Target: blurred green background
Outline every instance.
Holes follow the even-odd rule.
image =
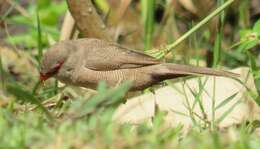
[[[0,148],[6,149],[13,148],[124,148],[228,148],[240,149],[260,148],[259,130],[259,121],[248,122],[224,130],[212,129],[208,127],[201,129],[197,126],[187,132],[182,132],[182,126],[168,129],[163,127],[163,119],[166,113],[157,112],[152,125],[145,123],[138,126],[133,126],[129,124],[119,125],[112,122],[111,118],[114,111],[123,100],[130,84],[125,84],[113,89],[109,89],[101,82],[96,93],[71,86],[59,86],[56,80],[47,81],[44,87],[40,85],[38,71],[42,55],[50,46],[59,41],[65,14],[68,10],[66,0],[0,0]],[[172,50],[167,52],[167,47],[173,44],[181,37],[227,1],[223,0],[188,0],[184,1],[172,0],[94,0],[93,2],[99,15],[109,29],[114,41],[131,48],[143,51],[158,58],[162,58],[166,61],[200,66],[236,68],[244,66],[249,67],[254,79],[258,94],[254,96],[255,101],[260,105],[260,0],[236,0],[209,22],[188,36]],[[84,36],[79,33],[75,38],[80,38]]]

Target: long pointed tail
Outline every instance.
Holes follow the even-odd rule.
[[[230,72],[221,70],[216,70],[211,68],[201,67],[191,66],[187,65],[175,64],[169,63],[165,63],[160,65],[164,66],[164,71],[163,73],[167,74],[168,77],[173,78],[174,78],[174,76],[178,77],[179,76],[196,75],[211,75],[216,76],[233,77],[238,77],[241,75],[234,73]]]

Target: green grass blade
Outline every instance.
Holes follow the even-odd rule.
[[[195,98],[200,98],[204,90],[204,88],[208,80],[208,78],[207,76],[205,80],[202,84],[202,82],[201,78],[198,78],[199,90],[199,94],[198,92],[196,96],[198,96]],[[198,102],[196,99],[195,102],[193,104],[192,109],[194,109],[197,102]],[[202,103],[199,104],[201,104],[200,107],[204,109],[202,105]]]
[[[234,93],[234,94],[228,97],[216,106],[215,109],[216,110],[222,107],[231,101],[238,93]]]
[[[145,46],[145,50],[147,50],[151,49],[151,47],[153,32],[155,23],[154,20],[155,4],[155,0],[143,0],[141,1],[142,11],[142,17],[144,26],[144,38]]]
[[[193,106],[191,108],[193,112],[195,106],[195,103],[200,103],[199,104],[200,110],[203,112],[201,113],[205,113],[205,112],[201,99],[200,99],[202,91],[201,93],[199,90],[199,93],[197,93],[194,91],[187,85],[195,100],[195,102],[194,104],[193,102]]]
[[[216,120],[217,125],[218,124],[224,120],[228,115],[229,114],[230,114],[237,105],[241,103],[241,99],[239,100],[235,103],[226,111],[222,114],[220,118]]]
[[[215,130],[216,126],[215,119],[215,109],[216,95],[216,77],[213,77],[213,94],[211,107],[212,111],[211,116],[212,114],[211,126],[211,130]]]
[[[36,11],[37,23],[37,29],[38,37],[37,35],[38,50],[38,55],[37,59],[39,63],[40,63],[43,53],[42,48],[43,50],[42,39],[42,33],[40,20],[38,10]]]
[[[23,87],[17,84],[10,84],[8,85],[7,86],[7,91],[13,95],[19,100],[23,100],[21,101],[26,102],[37,105],[46,115],[49,119],[52,119],[52,117],[48,110],[47,110],[35,96],[28,91],[24,89],[23,88]]]
[[[76,113],[76,116],[72,116],[76,118],[82,117],[94,112],[95,111],[99,108],[101,108],[107,105],[113,104],[119,102],[129,89],[131,85],[131,82],[126,82],[124,83],[118,87],[109,89],[105,91],[103,91],[104,84],[103,83],[99,84],[102,85],[98,87],[100,91],[102,90],[102,92],[99,92],[97,95],[87,100],[83,100],[85,101],[78,104],[77,102],[76,105],[75,107],[74,105],[74,110],[72,109],[73,112],[71,113]]]
[[[213,67],[217,67],[218,63],[219,64],[221,57],[222,40],[223,35],[224,23],[225,14],[223,10],[220,14],[219,18],[219,22],[220,22],[218,25],[217,32],[217,36],[215,42],[213,54]],[[218,5],[222,5],[224,2],[224,0],[218,0]]]
[[[213,67],[217,67],[217,65],[218,65],[220,61],[221,49],[221,32],[220,34],[218,30],[217,36],[215,40],[215,42],[213,52]]]
[[[255,82],[256,86],[258,97],[255,98],[255,100],[259,106],[260,104],[260,84],[259,86],[260,82],[260,78],[257,78],[257,73],[259,73],[259,67],[257,65],[256,58],[248,51],[247,50],[247,54],[249,58],[250,65],[250,69],[253,74],[254,80],[254,84]]]
[[[2,61],[2,57],[0,54],[0,75],[1,79],[0,77],[2,88],[5,89],[5,74]]]
[[[183,41],[196,31],[211,20],[214,17],[220,13],[234,2],[234,0],[229,0],[227,1],[206,17],[191,29],[187,32],[184,34],[173,43],[169,45],[164,49],[166,54],[164,54],[164,56],[168,53],[174,48],[177,46]],[[163,57],[159,57],[162,58],[163,58]]]

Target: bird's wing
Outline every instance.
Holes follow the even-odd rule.
[[[162,62],[150,56],[138,51],[128,49],[117,44],[107,42],[100,40],[93,40],[92,47],[88,46],[91,44],[88,44],[85,48],[86,61],[85,66],[86,67],[93,70],[104,71],[119,69],[125,69],[136,68],[151,65],[162,63]]]

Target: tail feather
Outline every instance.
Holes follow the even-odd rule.
[[[196,75],[209,75],[216,76],[233,77],[238,77],[241,75],[234,73],[222,70],[217,70],[210,68],[203,67],[199,67],[184,65],[178,64],[164,63],[166,64],[161,64],[166,67],[167,74],[169,75],[178,77],[179,76]]]

